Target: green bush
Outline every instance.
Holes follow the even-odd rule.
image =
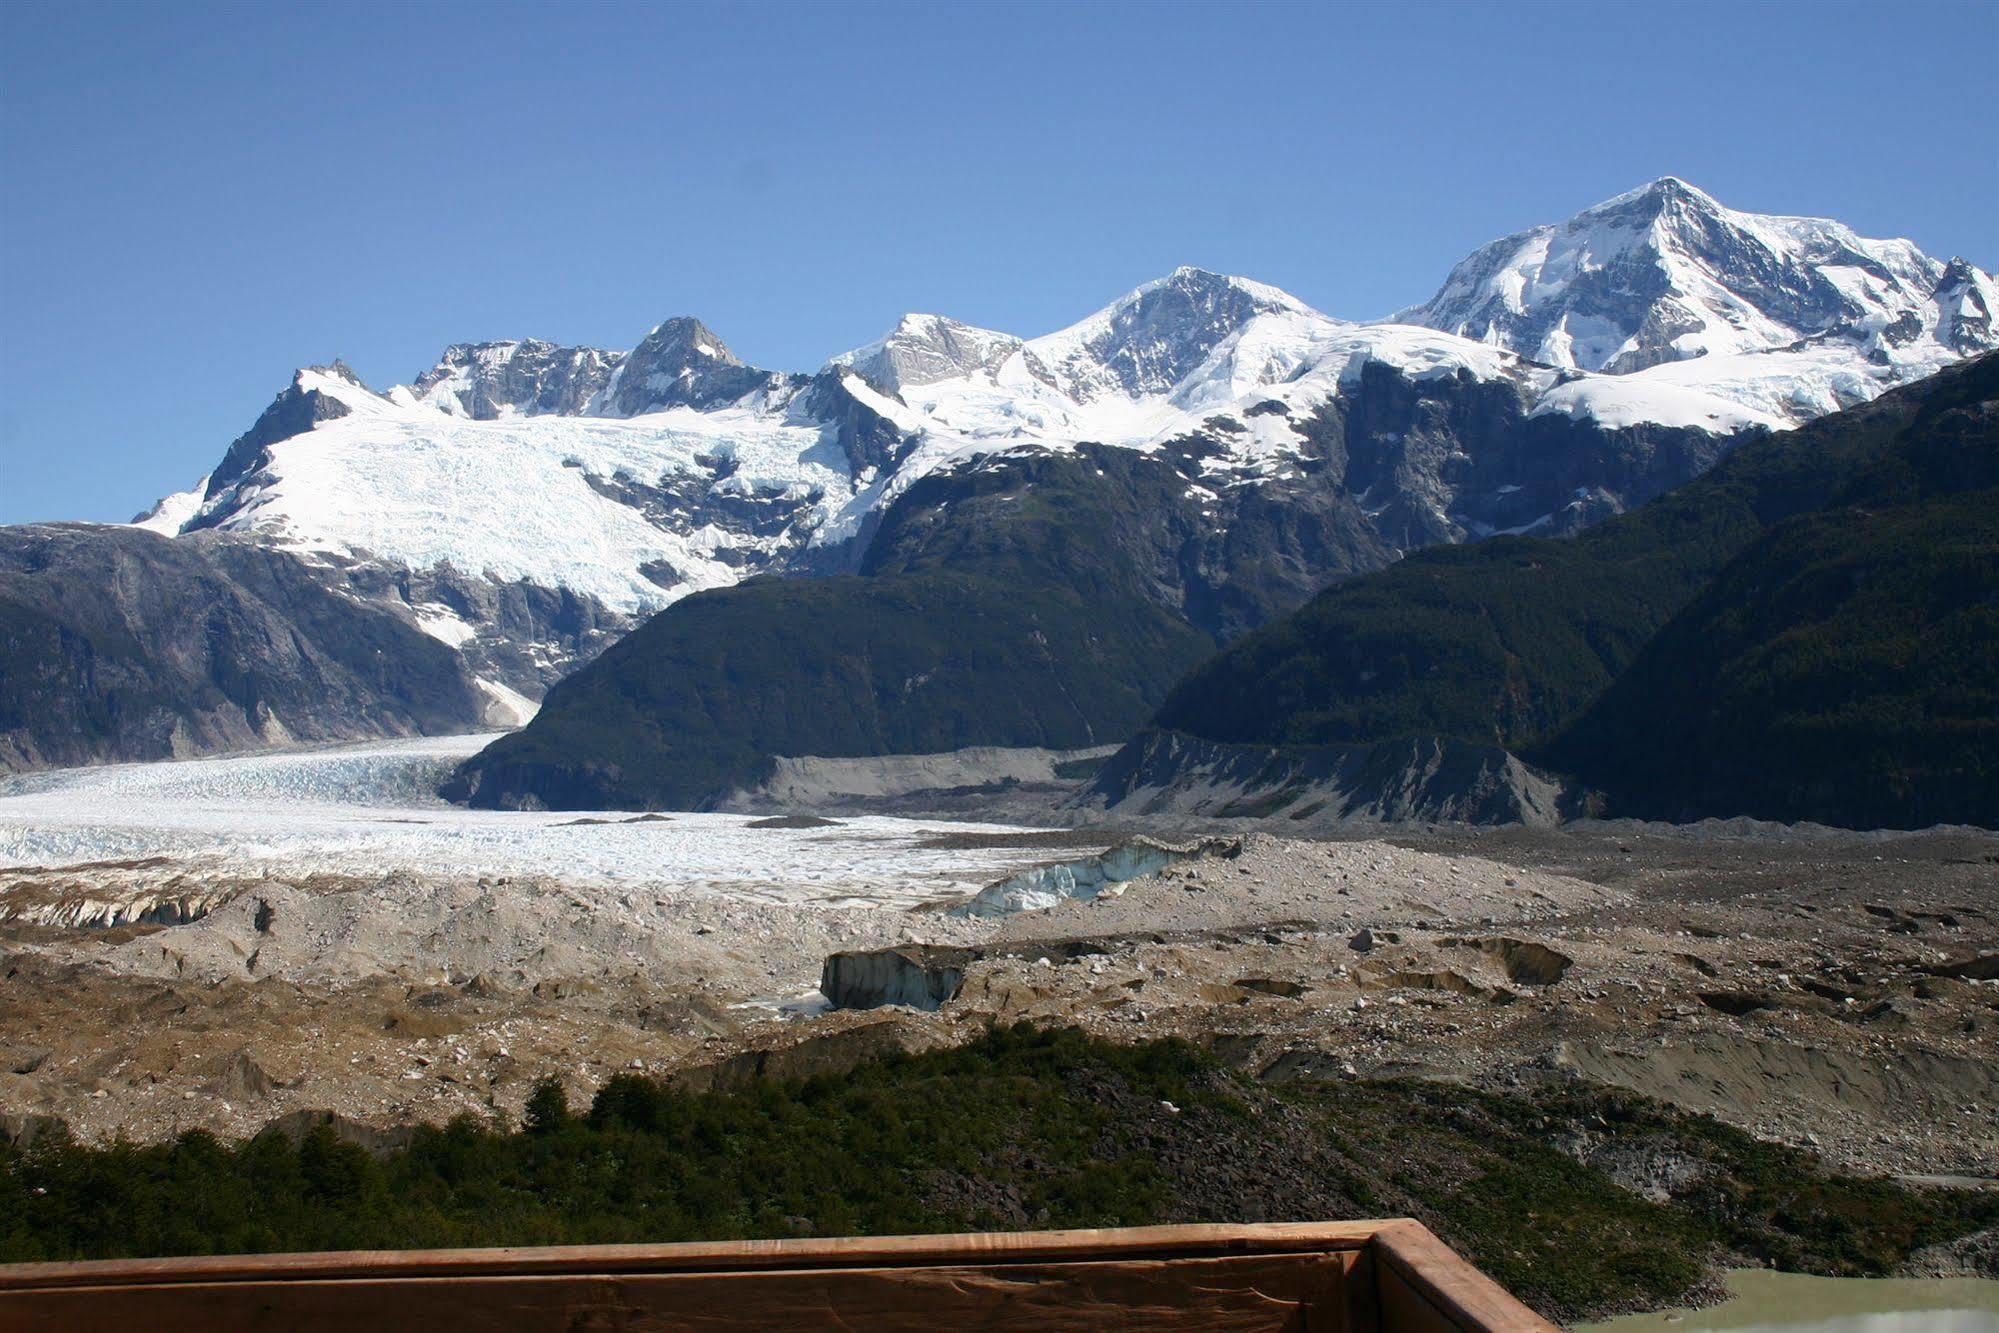
[[[606,1083],[585,1116],[569,1116],[554,1082],[537,1086],[529,1128],[514,1133],[467,1118],[417,1130],[407,1148],[372,1156],[319,1124],[296,1142],[273,1132],[231,1146],[199,1131],[162,1144],[83,1147],[58,1134],[0,1153],[0,1262],[286,1250],[654,1241],[1393,1215],[1416,1215],[1529,1302],[1557,1318],[1677,1299],[1726,1253],[1823,1273],[1882,1273],[1914,1247],[1999,1223],[1999,1198],[1830,1176],[1804,1155],[1604,1089],[1507,1098],[1417,1082],[1254,1084],[1181,1041],[1112,1046],[1071,1031],[999,1028],[972,1044],[799,1082],[758,1082],[736,1090],[690,1094],[626,1073]],[[1706,1162],[1698,1188],[1666,1204],[1647,1202],[1560,1150],[1585,1125],[1593,1138],[1615,1137]]]

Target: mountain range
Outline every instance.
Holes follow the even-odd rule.
[[[809,374],[750,368],[695,318],[668,319],[627,352],[523,340],[456,345],[409,385],[374,391],[339,363],[301,370],[204,479],[123,529],[57,524],[0,529],[0,625],[13,662],[0,685],[0,765],[188,754],[225,746],[520,723],[558,680],[540,719],[466,774],[462,794],[494,803],[702,803],[744,783],[776,754],[1120,741],[1156,707],[1183,669],[1336,581],[1390,566],[1412,550],[1515,533],[1570,534],[1696,477],[1744,441],[1794,427],[1999,345],[1993,280],[1981,270],[1819,220],[1740,214],[1670,177],[1554,224],[1491,243],[1457,265],[1435,297],[1384,322],[1344,322],[1261,283],[1183,268],[1062,331],[1029,340],[924,314]],[[297,653],[191,652],[156,609],[226,605]],[[654,699],[610,746],[575,748],[575,698]],[[323,640],[333,605],[368,624],[370,677]],[[101,579],[112,550],[122,571],[113,596],[94,605],[67,590]]]

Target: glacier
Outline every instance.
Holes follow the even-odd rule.
[[[433,794],[447,773],[493,738],[488,734],[340,746],[322,749],[49,771],[0,780],[0,869],[24,872],[118,866],[121,877],[160,890],[193,873],[233,882],[272,876],[296,884],[316,875],[371,877],[400,873],[460,880],[523,876],[602,886],[660,886],[730,897],[824,906],[871,904],[906,907],[976,892],[992,880],[1042,862],[1047,854],[1030,847],[991,846],[989,838],[938,845],[948,834],[1006,831],[995,825],[864,817],[816,828],[759,827],[750,816],[711,814],[635,817],[627,812],[482,812],[447,805]]]

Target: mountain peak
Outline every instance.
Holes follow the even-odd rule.
[[[634,355],[651,348],[661,354],[673,354],[736,366],[744,364],[719,337],[700,320],[690,315],[680,315],[668,319],[653,327]]]
[[[1961,284],[1977,282],[1982,273],[1967,259],[1960,255],[1953,255],[1947,262],[1938,283],[1938,291],[1942,291]]]
[[[340,381],[355,388],[367,390],[367,386],[353,369],[337,355],[330,364],[317,364],[303,367],[294,372],[293,384],[308,388],[315,387],[307,382],[315,377]]]
[[[1690,205],[1712,211],[1722,211],[1722,206],[1714,197],[1679,176],[1666,175],[1603,202],[1583,212],[1584,217],[1637,203],[1661,207],[1676,205]]]
[[[1081,322],[1025,344],[1031,371],[1080,402],[1112,395],[1141,398],[1168,393],[1205,361],[1218,345],[1263,315],[1283,315],[1326,318],[1281,289],[1240,277],[1184,265],[1164,277],[1142,285]]]
[[[698,318],[683,315],[670,318],[655,326],[637,348],[625,356],[594,403],[606,415],[627,417],[678,406],[706,408],[734,401],[769,384],[775,376],[747,365]]]
[[[1864,341],[1871,329],[1895,327],[1904,341],[1936,323],[1934,293],[1942,267],[1904,240],[1867,240],[1832,220],[1737,213],[1679,177],[1665,176],[1560,222],[1539,226],[1487,244],[1458,264],[1431,300],[1391,317],[1492,343],[1532,359],[1564,367],[1626,374],[1668,361],[1784,348],[1828,335]]]
[[[904,389],[977,374],[992,374],[1019,350],[1023,340],[1013,335],[981,328],[935,314],[912,312],[901,316],[893,330],[876,341],[830,359],[829,366],[849,368],[879,388],[895,394]]]
[[[1936,338],[1940,344],[1959,354],[1971,355],[1999,348],[1999,287],[1992,279],[1961,256],[1954,256],[1945,267],[1933,293],[1937,311]]]
[[[279,396],[307,397],[338,405],[342,411],[362,410],[367,411],[378,410],[384,401],[383,396],[367,386],[357,373],[337,356],[330,364],[315,364],[295,370],[290,387]],[[321,408],[322,417],[340,414],[329,408]]]
[[[1294,312],[1313,313],[1312,308],[1282,289],[1241,276],[1227,274],[1192,265],[1181,265],[1165,276],[1142,285],[1112,305],[1112,309],[1167,291],[1185,293],[1198,300],[1213,301],[1246,300],[1260,313]]]

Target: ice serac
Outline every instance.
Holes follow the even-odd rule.
[[[1673,361],[1784,349],[1815,340],[1840,340],[1878,365],[1909,362],[1917,376],[1935,368],[1924,347],[1943,342],[1958,356],[1993,347],[1989,323],[1975,333],[1944,307],[1947,267],[1904,240],[1871,240],[1832,220],[1733,211],[1679,178],[1666,177],[1555,224],[1539,226],[1485,245],[1455,267],[1435,297],[1392,318],[1487,341],[1549,365],[1624,374]],[[1989,279],[1964,264],[1959,283],[1989,291]]]

